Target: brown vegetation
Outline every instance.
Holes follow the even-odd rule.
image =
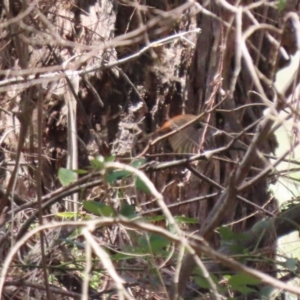
[[[88,299],[155,299],[207,297],[221,299],[241,296],[241,291],[233,288],[220,274],[216,283],[208,274],[216,272],[244,272],[263,283],[300,294],[300,289],[277,280],[274,262],[276,239],[292,231],[294,227],[279,218],[276,198],[269,193],[268,184],[275,178],[271,157],[279,162],[289,156],[275,157],[277,142],[273,132],[274,121],[279,111],[292,106],[288,98],[299,76],[292,78],[290,84],[280,91],[274,87],[277,71],[286,66],[299,47],[298,32],[299,26],[297,1],[280,2],[240,1],[237,6],[225,1],[180,1],[176,0],[154,1],[121,0],[79,1],[16,1],[1,1],[0,106],[0,200],[1,226],[0,261],[3,265],[0,286],[3,299],[52,299],[58,295],[63,299],[79,299],[83,294]],[[174,116],[190,113],[189,124],[179,122],[167,134],[159,128]],[[178,150],[194,149],[188,142],[188,135],[197,140],[190,128],[200,122],[198,153],[189,155]],[[227,244],[246,249],[249,260],[231,260],[227,256],[240,254]],[[196,274],[206,277],[208,288],[195,286],[191,276],[197,264]],[[279,215],[298,223],[296,205]],[[222,225],[230,230],[234,237],[229,241],[216,231]],[[264,257],[263,261],[249,262],[258,252]],[[181,145],[179,132],[184,133],[186,146]],[[291,117],[297,119],[297,110],[292,110]]]

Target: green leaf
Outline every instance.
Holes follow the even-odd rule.
[[[111,256],[111,257],[113,261],[117,261],[124,260],[132,259],[132,256],[129,254],[117,253]]]
[[[161,221],[166,219],[166,217],[162,215],[156,215],[158,216],[153,216],[144,218],[145,221],[150,222],[156,222]]]
[[[84,209],[93,214],[106,217],[110,217],[114,215],[114,211],[111,206],[109,206],[103,203],[99,203],[94,201],[84,201],[83,204]]]
[[[88,171],[86,170],[80,169],[76,169],[78,170],[73,170],[73,172],[80,175],[84,175],[88,173]]]
[[[220,235],[222,240],[227,240],[225,241],[232,240],[233,240],[235,236],[234,232],[230,229],[227,227],[219,227],[221,228],[217,228],[219,229],[217,230]]]
[[[239,273],[234,275],[228,280],[228,283],[235,289],[244,285],[257,285],[261,283],[262,282],[258,279],[254,278],[254,277],[244,273]]]
[[[79,216],[80,214],[73,212],[60,212],[55,215],[62,218],[64,218],[71,219]]]
[[[77,238],[80,234],[81,236],[82,229],[80,226],[79,228],[77,228],[69,235],[68,239]]]
[[[275,287],[268,285],[261,287],[259,294],[260,295],[260,299],[274,299],[280,294],[280,290],[279,290]]]
[[[67,238],[59,238],[59,240],[68,242],[78,238],[78,236],[82,234],[82,228],[80,227],[76,228],[75,228]]]
[[[177,223],[182,224],[197,224],[200,222],[197,219],[193,218],[186,217],[182,216],[175,216],[175,218],[173,219],[175,219]]]
[[[144,192],[148,194],[152,194],[151,193],[147,185],[138,177],[136,180],[135,185],[137,189]]]
[[[194,279],[197,285],[202,288],[206,289],[210,289],[210,286],[208,282],[204,277],[196,276],[195,275]]]
[[[163,248],[167,247],[170,243],[170,241],[164,237],[160,235],[152,234],[149,239],[150,245],[151,248],[153,253],[160,253],[163,249]]]
[[[287,258],[285,262],[285,265],[287,269],[293,272],[297,270],[297,260],[296,260],[292,258]]]
[[[131,162],[131,166],[138,169],[139,168],[144,164],[146,163],[146,159],[144,158],[141,158],[137,159]]]
[[[228,281],[228,284],[231,285],[232,289],[246,295],[247,294],[255,292],[258,292],[253,288],[249,287],[248,285],[251,285],[256,286],[261,283],[261,281],[247,274],[243,273],[239,273],[232,276],[231,277]]]
[[[226,227],[221,227],[217,229],[221,237],[221,241],[220,242],[221,246],[225,245],[231,250],[232,254],[244,254],[249,253],[249,250],[241,245],[240,241],[245,239],[247,236],[243,233],[236,233],[234,232],[230,229]]]
[[[232,289],[234,289],[234,290],[243,294],[246,295],[250,293],[254,293],[253,292],[257,293],[258,292],[254,289],[246,286],[238,286]]]
[[[199,287],[207,289],[210,289],[211,287],[207,280],[207,279],[202,276],[195,276],[195,281]],[[214,283],[216,284],[218,283],[218,279],[215,276],[211,275],[211,277]]]
[[[123,170],[119,171],[108,171],[106,175],[106,179],[107,183],[111,184],[111,183],[115,182],[115,181],[129,176],[130,174],[130,172]]]
[[[60,168],[58,172],[58,178],[60,182],[63,186],[66,186],[73,182],[75,182],[77,178],[77,174],[73,171],[69,169],[64,168]]]
[[[233,244],[228,244],[227,246],[230,250],[232,254],[237,255],[244,255],[249,253],[249,250],[248,250],[242,246],[241,245]],[[243,262],[243,258],[242,256],[239,260],[240,264],[241,263]]]
[[[159,254],[163,252],[164,252],[164,248],[168,246],[170,243],[170,241],[163,237],[163,236],[155,234],[150,234],[146,235],[146,234],[139,238],[138,243],[141,248],[141,251],[146,252],[151,252],[154,254]]]
[[[104,169],[104,158],[101,156],[99,156],[90,161],[92,168],[96,170],[100,170]]]
[[[286,0],[278,0],[277,3],[277,7],[280,12],[284,10],[286,5]]]
[[[106,179],[107,183],[111,184],[111,183],[115,182],[115,181],[129,176],[132,175],[131,172],[124,170],[112,170],[108,171],[106,175]],[[135,168],[138,168],[146,162],[145,158],[141,158],[141,159],[134,160],[130,165]]]
[[[113,155],[106,157],[104,159],[105,162],[111,162],[115,161],[115,158],[117,158]]]
[[[136,217],[135,210],[135,206],[129,204],[124,201],[123,200],[120,211],[120,215],[130,218]]]

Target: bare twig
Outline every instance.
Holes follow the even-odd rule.
[[[86,228],[89,231],[99,227],[109,226],[115,224],[120,224],[129,228],[131,228],[158,234],[175,243],[180,244],[188,243],[189,247],[198,253],[203,253],[209,257],[237,271],[246,273],[255,278],[259,279],[262,283],[271,285],[275,287],[295,294],[300,296],[300,288],[283,282],[262,272],[246,266],[212,249],[208,245],[205,241],[199,238],[195,240],[190,239],[189,241],[160,227],[148,223],[129,220],[123,217],[113,218],[108,218],[102,217],[95,220],[85,221],[68,221],[48,224],[34,228],[24,236],[21,240],[17,242],[8,254],[4,262],[1,270],[0,283],[0,294],[3,294],[3,289],[8,269],[14,257],[21,247],[32,237],[41,231],[67,226],[77,228],[81,226]],[[293,209],[293,216],[299,221],[298,215],[300,211]],[[279,230],[283,226],[279,224],[275,227]],[[278,221],[284,222],[284,220],[280,219]]]

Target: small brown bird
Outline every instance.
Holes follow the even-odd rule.
[[[169,120],[163,124],[163,126],[158,129],[154,134],[164,134],[178,129],[179,131],[167,138],[174,152],[180,154],[194,154],[199,152],[200,143],[202,138],[203,129],[203,125],[198,121],[182,129],[179,129],[189,122],[195,119],[197,116],[190,114],[183,114],[174,117]]]

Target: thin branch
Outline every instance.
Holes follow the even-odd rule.
[[[243,272],[258,279],[263,283],[295,294],[300,296],[300,288],[283,282],[262,272],[246,266],[234,260],[233,259],[214,250],[201,238],[190,237],[189,241],[160,227],[144,222],[135,222],[124,217],[110,218],[100,217],[95,220],[83,221],[69,221],[47,224],[34,228],[29,232],[20,240],[13,247],[6,257],[1,270],[0,283],[0,294],[2,294],[6,276],[10,265],[14,257],[22,246],[35,235],[41,231],[68,226],[78,228],[82,226],[86,226],[88,230],[99,227],[110,226],[114,224],[120,224],[127,227],[148,232],[156,233],[177,244],[187,244],[192,249],[196,250],[197,253],[202,253],[215,260],[236,271]],[[290,225],[289,227],[283,226],[284,224],[288,225],[287,219],[294,220],[299,222],[299,214],[300,206],[298,205],[297,209],[293,207],[282,215],[286,218],[271,218],[268,220],[274,224],[278,235],[282,235],[283,231],[288,232],[288,230],[295,229],[294,225]]]

